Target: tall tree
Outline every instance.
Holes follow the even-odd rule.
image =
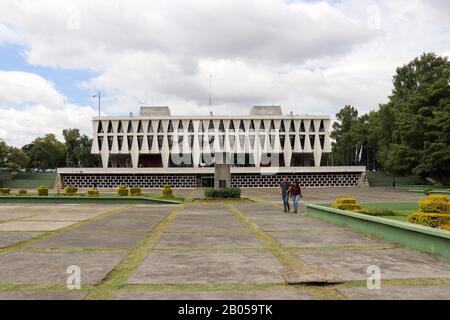
[[[22,151],[30,157],[31,161],[30,165],[31,167],[43,170],[50,169],[54,169],[58,167],[65,166],[66,148],[64,144],[57,140],[54,134],[48,134],[43,137],[36,138],[32,143],[23,147]]]
[[[63,131],[63,135],[65,140],[65,144],[67,151],[66,158],[65,162],[68,167],[95,167],[99,166],[100,162],[99,157],[91,154],[92,143],[92,139],[85,135],[81,135],[79,129],[67,129]]]
[[[350,105],[345,105],[336,115],[337,121],[333,125],[333,130],[331,137],[335,140],[333,143],[333,148],[334,160],[336,165],[351,165],[355,164],[355,154],[357,153],[356,149],[357,145],[356,140],[352,133],[352,129],[354,126],[358,118],[358,110]]]
[[[0,140],[0,168],[7,168],[14,171],[19,171],[20,169],[24,169],[28,167],[30,160],[30,158],[21,150],[17,148],[8,146],[3,140]]]

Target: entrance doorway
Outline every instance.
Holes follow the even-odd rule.
[[[201,186],[204,188],[213,188],[214,186],[214,177],[212,176],[202,176],[201,179]]]

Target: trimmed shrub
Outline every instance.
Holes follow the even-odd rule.
[[[174,197],[173,192],[171,185],[167,184],[163,186],[162,193],[162,197],[165,198],[172,198]]]
[[[367,209],[363,209],[364,211],[365,212],[360,212],[368,215],[381,217],[386,216],[394,216],[396,215],[394,211],[389,210],[385,209],[378,209],[371,208]]]
[[[142,194],[141,189],[137,186],[133,186],[135,187],[130,188],[129,192],[130,196],[141,196]]]
[[[129,195],[129,191],[128,186],[119,186],[117,190],[117,192],[118,196],[123,197],[124,197]]]
[[[229,199],[227,198],[234,199],[239,199],[241,196],[241,189],[237,188],[225,188],[223,189],[206,189],[204,192],[205,197],[208,198],[222,198]]]
[[[9,195],[11,191],[11,189],[9,188],[0,188],[0,194],[3,195]]]
[[[450,213],[450,197],[441,195],[433,195],[429,196],[424,200],[419,201],[419,207],[421,212],[430,213]]]
[[[450,231],[450,225],[441,225],[440,228],[447,231]]]
[[[27,193],[28,193],[26,189],[21,189],[18,191],[18,195],[27,195]]]
[[[336,198],[336,203],[331,206],[331,207],[336,209],[360,213],[365,213],[369,212],[369,211],[363,208],[362,205],[358,204],[356,199],[354,198],[338,198],[337,200]]]
[[[430,213],[418,212],[414,212],[407,217],[407,221],[410,223],[417,224],[434,228],[438,228],[445,225],[450,225],[450,214]]]
[[[38,187],[37,190],[39,196],[48,196],[48,188],[44,186],[40,186],[42,187]]]
[[[78,188],[73,186],[66,186],[63,193],[60,194],[63,196],[75,196],[77,194]]]
[[[336,200],[336,204],[342,204],[340,205],[347,204],[357,204],[357,202],[356,198],[337,198]]]
[[[332,205],[332,208],[348,211],[358,212],[362,210],[364,210],[363,209],[362,205],[358,204],[341,204],[337,203]]]
[[[88,196],[91,197],[96,197],[100,196],[100,194],[99,190],[88,190],[87,193]]]

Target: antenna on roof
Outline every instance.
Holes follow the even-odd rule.
[[[210,92],[209,105],[209,109],[211,113],[212,111],[212,85],[213,75],[214,74],[210,73]]]

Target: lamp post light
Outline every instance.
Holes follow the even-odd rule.
[[[98,98],[98,115],[100,118],[101,114],[101,92],[99,92],[99,93],[91,97],[96,98]]]

